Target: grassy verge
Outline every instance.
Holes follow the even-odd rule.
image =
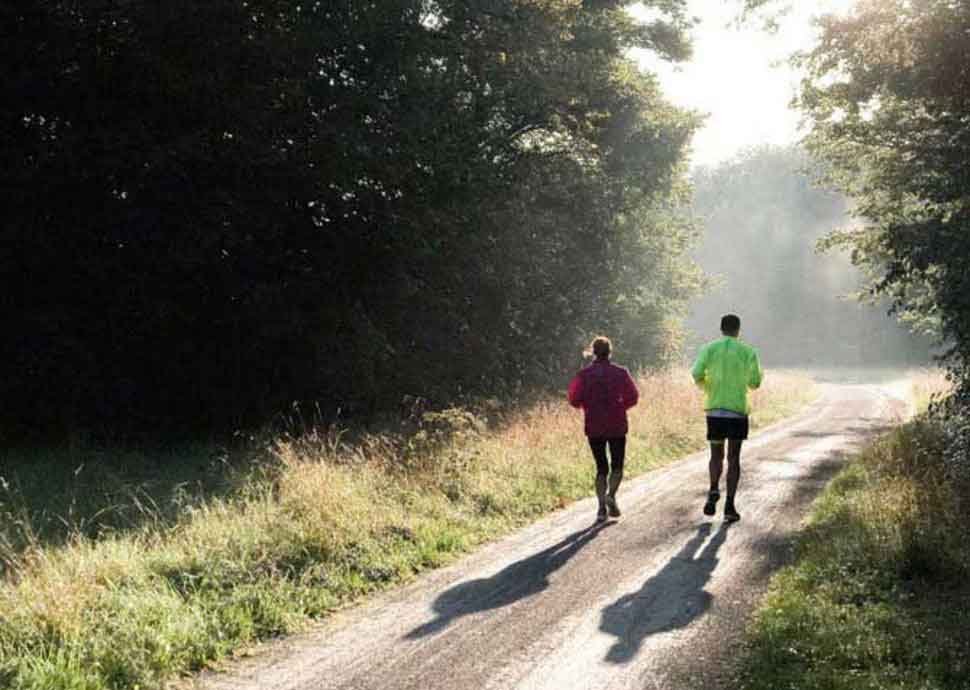
[[[463,409],[425,415],[410,433],[369,434],[347,444],[338,434],[311,433],[281,439],[240,459],[215,448],[201,447],[159,456],[71,450],[7,455],[0,527],[0,558],[5,566],[0,588],[0,686],[13,689],[42,688],[98,689],[159,687],[167,678],[199,668],[255,640],[289,632],[366,593],[397,582],[591,492],[591,465],[578,414],[557,400],[540,403],[494,425]],[[683,371],[649,375],[639,382],[646,402],[632,412],[629,460],[631,474],[654,468],[704,444],[698,396]],[[802,377],[773,373],[756,401],[760,426],[792,413],[813,395],[812,386]]]
[[[751,690],[864,690],[868,689],[927,690],[965,690],[970,687],[970,632],[965,619],[970,600],[970,532],[958,505],[968,505],[967,487],[959,487],[946,479],[937,424],[922,416],[874,443],[835,479],[817,503],[809,525],[799,541],[795,563],[776,576],[750,630],[748,654],[742,665],[742,687]],[[912,391],[917,405],[925,405],[936,382],[923,380]]]

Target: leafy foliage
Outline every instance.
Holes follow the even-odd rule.
[[[215,2],[159,4],[20,0],[0,6],[3,103],[0,108],[5,251],[0,268],[7,277],[0,418],[18,428],[165,427],[223,428],[259,422],[294,400],[316,400],[349,414],[393,406],[407,393],[446,403],[461,393],[509,389],[573,367],[579,343],[593,330],[610,331],[629,363],[656,363],[677,341],[673,320],[698,281],[685,256],[690,227],[677,213],[683,151],[697,120],[665,101],[654,78],[637,72],[624,56],[627,47],[645,47],[673,60],[689,55],[683,1],[653,1],[659,20],[636,24],[618,0],[472,0],[391,0],[362,3]]]
[[[807,142],[812,152],[832,165],[828,180],[847,192],[854,201],[854,212],[866,225],[858,231],[834,237],[832,241],[852,248],[854,260],[872,272],[871,293],[890,297],[900,313],[924,325],[936,325],[950,348],[950,367],[959,385],[955,409],[966,408],[970,391],[970,281],[970,44],[965,40],[970,27],[970,5],[946,0],[880,1],[863,0],[851,16],[823,18],[820,43],[800,60],[808,72],[796,102],[814,126]]]

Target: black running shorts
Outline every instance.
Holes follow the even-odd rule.
[[[720,417],[713,417],[707,416],[707,441],[722,441],[726,439],[733,440],[747,440],[749,431],[749,421],[747,417],[734,418]]]

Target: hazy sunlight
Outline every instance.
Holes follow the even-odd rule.
[[[798,139],[799,116],[788,108],[799,76],[786,64],[791,52],[808,47],[815,32],[812,19],[824,13],[845,13],[855,4],[855,0],[827,0],[809,3],[798,3],[780,21],[779,30],[774,34],[765,33],[757,20],[740,27],[736,21],[738,14],[738,4],[703,0],[690,0],[689,8],[701,20],[694,31],[694,57],[684,65],[672,65],[645,51],[635,51],[641,67],[657,74],[665,92],[675,103],[708,114],[707,122],[694,139],[692,165],[712,165],[731,157],[741,149],[761,144],[786,145]],[[633,8],[633,15],[646,19],[644,8]]]

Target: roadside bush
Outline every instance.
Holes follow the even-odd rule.
[[[877,485],[888,488],[884,494],[885,500],[895,504],[898,515],[886,516],[885,527],[896,532],[899,546],[898,564],[900,575],[907,579],[918,577],[945,580],[970,572],[970,534],[966,529],[961,507],[966,499],[966,485],[954,479],[952,468],[961,464],[953,462],[949,416],[935,410],[925,414],[872,445],[861,457],[860,461]]]
[[[965,393],[959,397],[955,396],[934,410],[934,418],[942,436],[944,447],[942,455],[944,462],[944,470],[946,478],[953,483],[957,493],[957,498],[966,506],[970,501],[970,403]]]
[[[951,469],[963,463],[955,457],[949,409],[952,402],[940,402],[929,411],[870,445],[835,479],[817,503],[809,525],[797,540],[795,563],[776,575],[750,629],[746,656],[739,668],[742,690],[776,690],[787,687],[802,690],[966,690],[970,669],[970,639],[965,618],[970,599],[970,534],[962,508],[966,500],[966,485],[955,480]]]

